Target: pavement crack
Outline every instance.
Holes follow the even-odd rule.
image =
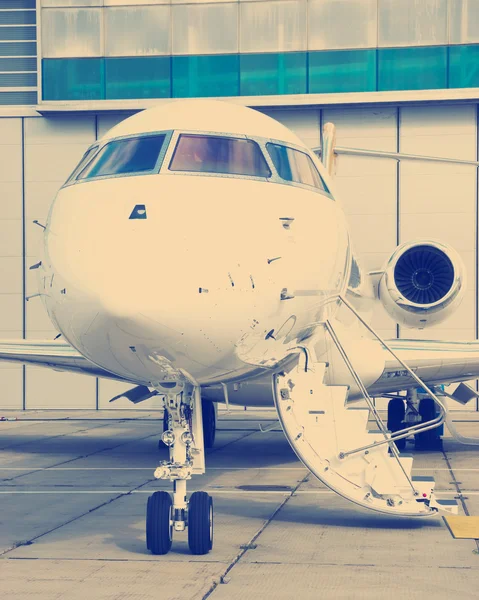
[[[277,507],[270,516],[263,524],[260,528],[247,543],[241,546],[241,550],[220,575],[218,581],[214,581],[211,587],[202,598],[202,600],[207,600],[221,583],[225,583],[230,572],[239,562],[249,550],[254,550],[257,546],[255,542],[275,518],[292,497],[302,484],[307,482],[310,475],[309,471],[296,485]]]

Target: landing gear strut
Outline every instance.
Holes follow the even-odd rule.
[[[202,399],[202,412],[203,426],[204,448],[209,449],[214,447],[215,436],[216,432],[216,409],[214,403],[210,400]],[[163,433],[169,429],[169,417],[168,412],[165,408],[163,419]],[[159,450],[163,450],[166,445],[161,438],[158,443]]]
[[[170,550],[174,531],[184,531],[188,526],[188,538],[190,550],[194,554],[207,554],[213,547],[213,505],[211,497],[205,492],[195,492],[187,502],[187,481],[194,474],[201,474],[205,472],[203,429],[203,411],[201,401],[200,387],[188,381],[176,380],[177,381],[158,383],[157,389],[164,397],[164,406],[168,428],[162,435],[162,441],[169,449],[169,460],[161,463],[155,471],[155,478],[173,482],[173,496],[165,491],[156,492],[148,499],[146,521],[146,530],[147,548],[154,554],[165,554]]]

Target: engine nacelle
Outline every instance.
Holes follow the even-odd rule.
[[[379,297],[385,309],[396,322],[407,327],[421,329],[444,320],[452,314],[463,299],[465,292],[465,268],[462,260],[456,251],[446,245],[433,241],[408,242],[398,247],[387,263],[379,283]]]

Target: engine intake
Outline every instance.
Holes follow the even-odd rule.
[[[404,244],[395,251],[389,260],[379,284],[379,296],[385,309],[395,321],[407,327],[422,328],[442,321],[452,314],[463,298],[465,291],[465,272],[462,260],[452,248],[438,242],[425,241]]]

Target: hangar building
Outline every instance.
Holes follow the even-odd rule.
[[[337,125],[337,145],[472,160],[478,159],[479,40],[479,2],[475,0],[80,0],[0,0],[0,338],[53,338],[56,334],[39,299],[24,300],[37,291],[35,275],[28,267],[36,262],[43,231],[33,221],[44,222],[52,199],[89,145],[120,120],[140,109],[179,97],[228,97],[269,114],[295,131],[308,145],[320,146],[322,125],[330,120]],[[461,255],[467,267],[468,292],[458,312],[442,325],[420,332],[400,329],[384,314],[376,315],[375,325],[384,336],[478,339],[478,170],[471,166],[340,156],[337,166],[337,187],[349,218],[355,248],[367,269],[378,270],[399,242],[432,237],[452,245]],[[33,368],[0,365],[0,406],[13,409],[64,408],[85,409],[126,407],[128,402],[109,405],[108,400],[123,388],[109,381]],[[474,401],[467,408],[478,410]]]

